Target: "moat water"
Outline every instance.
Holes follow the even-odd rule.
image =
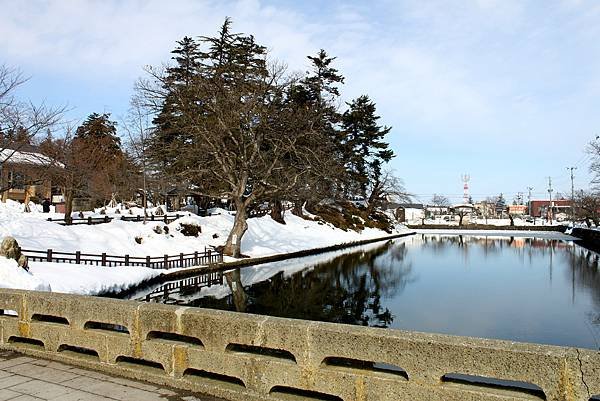
[[[600,280],[599,255],[568,240],[498,236],[418,234],[384,243],[373,244],[345,251],[245,268],[219,276],[197,278],[195,283],[188,281],[174,281],[165,289],[164,283],[139,291],[131,298],[284,317],[468,336],[600,349]]]

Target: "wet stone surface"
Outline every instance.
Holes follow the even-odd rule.
[[[0,351],[0,400],[28,401],[33,400],[89,401],[110,400],[145,401],[224,401],[222,399],[155,385],[143,382],[108,375],[52,361],[24,356],[10,351]]]

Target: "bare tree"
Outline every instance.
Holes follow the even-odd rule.
[[[600,194],[595,191],[584,191],[582,190],[576,193],[574,206],[575,208],[575,214],[577,218],[585,221],[588,227],[592,227],[592,223],[597,227],[600,223]]]
[[[386,202],[392,200],[396,202],[411,202],[412,197],[406,190],[403,182],[399,177],[395,176],[393,171],[388,170],[383,172],[380,176],[376,176],[374,180],[367,185],[369,193],[367,200],[367,213],[371,214],[374,209],[382,206]]]
[[[135,162],[141,166],[142,178],[142,206],[144,210],[144,224],[146,224],[147,216],[148,192],[148,184],[147,180],[149,167],[147,151],[148,147],[148,138],[152,129],[151,122],[151,116],[146,108],[141,105],[139,99],[133,98],[131,104],[131,106],[126,117],[124,119],[122,126],[126,133],[128,138],[127,145],[132,156]]]
[[[448,198],[443,195],[435,194],[432,196],[431,203],[432,205],[438,207],[448,207],[450,206],[450,202]]]
[[[21,71],[4,65],[0,65],[0,170],[4,163],[8,162],[20,149],[29,144],[41,133],[45,133],[59,122],[65,109],[64,107],[55,108],[42,104],[38,105],[18,99],[15,92],[28,80]]]

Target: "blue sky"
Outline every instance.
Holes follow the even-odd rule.
[[[575,188],[589,188],[587,145],[600,131],[600,3],[593,0],[518,1],[514,0],[346,1],[202,1],[198,0],[162,1],[0,1],[0,63],[18,67],[31,78],[19,93],[23,98],[70,106],[69,118],[80,121],[92,112],[111,112],[118,121],[125,113],[135,80],[144,74],[143,67],[169,61],[169,52],[180,37],[214,34],[226,15],[233,18],[235,30],[252,34],[271,51],[272,57],[285,61],[290,70],[306,70],[306,57],[322,47],[337,58],[337,66],[347,79],[342,92],[345,101],[365,93],[376,102],[382,122],[393,127],[389,140],[397,156],[390,165],[405,182],[407,189],[426,203],[434,193],[448,194],[453,202],[460,201],[462,190],[461,174],[469,173],[472,196],[478,199],[504,192],[508,201],[531,185],[536,199],[547,196],[547,177],[552,176],[554,189],[570,194],[570,180],[566,166],[577,166]]]

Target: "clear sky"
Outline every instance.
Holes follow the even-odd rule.
[[[397,156],[390,165],[403,180],[408,190],[427,203],[433,193],[448,194],[453,202],[459,202],[462,194],[461,174],[469,173],[471,192],[476,200],[503,192],[508,201],[531,185],[535,198],[547,197],[547,177],[551,175],[554,189],[570,195],[570,179],[566,166],[577,166],[575,188],[589,188],[587,144],[600,134],[600,2],[593,0],[485,0],[279,1],[257,0],[223,1],[180,0],[118,1],[24,1],[0,0],[0,63],[16,66],[31,78],[19,93],[23,98],[71,107],[68,117],[80,121],[93,112],[110,112],[117,121],[125,114],[135,80],[144,74],[143,67],[168,61],[176,40],[185,36],[213,35],[226,16],[232,17],[235,31],[254,34],[259,42],[269,47],[272,57],[285,61],[291,70],[307,70],[306,57],[323,48],[336,57],[337,67],[345,76],[344,101],[366,93],[376,102],[383,123],[393,127],[389,140]]]

